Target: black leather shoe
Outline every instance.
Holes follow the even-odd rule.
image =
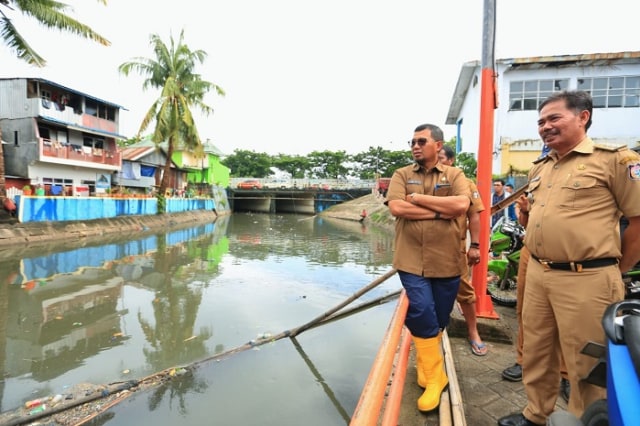
[[[570,394],[570,383],[568,379],[562,378],[560,384],[560,394],[566,403],[568,403]]]
[[[509,381],[516,382],[518,382],[522,380],[522,366],[516,363],[516,364],[503,370],[502,375],[503,378]]]
[[[516,413],[518,414],[514,414],[500,418],[498,421],[498,426],[543,426],[537,424],[530,421],[521,413]]]

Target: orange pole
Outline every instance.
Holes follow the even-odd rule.
[[[403,327],[398,359],[394,371],[394,375],[390,387],[389,393],[386,400],[385,407],[382,419],[381,426],[397,426],[399,417],[405,382],[408,365],[411,339],[412,336],[406,327]]]
[[[480,132],[479,136],[477,186],[480,196],[486,205],[491,199],[493,148],[494,110],[497,104],[495,74],[493,67],[494,61],[493,55],[495,18],[495,0],[485,0],[484,12],[483,51],[481,78]],[[480,253],[487,254],[480,257],[480,262],[473,267],[472,280],[476,295],[476,313],[478,317],[498,319],[499,315],[495,311],[490,297],[487,293],[486,279],[488,270],[488,265],[490,217],[490,209],[485,209],[480,215]]]
[[[400,339],[408,306],[408,299],[403,289],[391,320],[373,364],[357,405],[351,419],[350,426],[376,426],[378,421],[385,396],[388,381],[393,367],[393,363]]]

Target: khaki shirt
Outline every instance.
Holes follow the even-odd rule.
[[[396,222],[395,237],[395,248],[393,266],[398,270],[430,278],[439,278],[459,276],[465,272],[464,263],[460,261],[460,256],[465,256],[465,252],[461,247],[461,228],[459,220],[412,220],[398,217]],[[444,196],[464,195],[471,198],[471,192],[466,178],[460,169],[443,165],[439,163],[429,171],[417,164],[406,166],[397,170],[392,177],[387,195],[387,200],[403,200],[410,193]]]
[[[460,222],[459,225],[462,233],[461,238],[462,249],[466,254],[467,246],[466,240],[468,227],[468,213],[479,213],[485,210],[484,205],[479,195],[478,189],[475,183],[471,179],[467,178],[468,183],[471,196],[471,202],[466,214],[455,218]],[[460,261],[462,262],[465,269],[467,268],[467,259],[465,255]]]
[[[555,151],[535,163],[529,174],[530,211],[525,242],[531,253],[541,259],[559,262],[568,262],[604,258],[621,258],[621,241],[619,231],[620,214],[629,217],[640,216],[640,156],[626,147],[614,148],[596,145],[588,136],[560,161]]]
[[[472,180],[467,178],[470,190],[471,202],[468,212],[474,213],[478,213],[484,211],[485,209],[484,205],[481,198],[480,198],[478,189],[476,185]]]

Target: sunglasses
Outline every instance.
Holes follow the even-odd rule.
[[[426,138],[419,138],[417,139],[413,139],[409,141],[408,140],[408,145],[411,147],[415,146],[417,144],[421,147],[423,147],[428,141],[428,139]]]

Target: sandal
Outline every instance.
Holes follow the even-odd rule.
[[[472,340],[469,340],[469,341],[471,348],[472,353],[477,356],[484,356],[488,353],[488,349],[485,343],[484,342],[480,343]]]

